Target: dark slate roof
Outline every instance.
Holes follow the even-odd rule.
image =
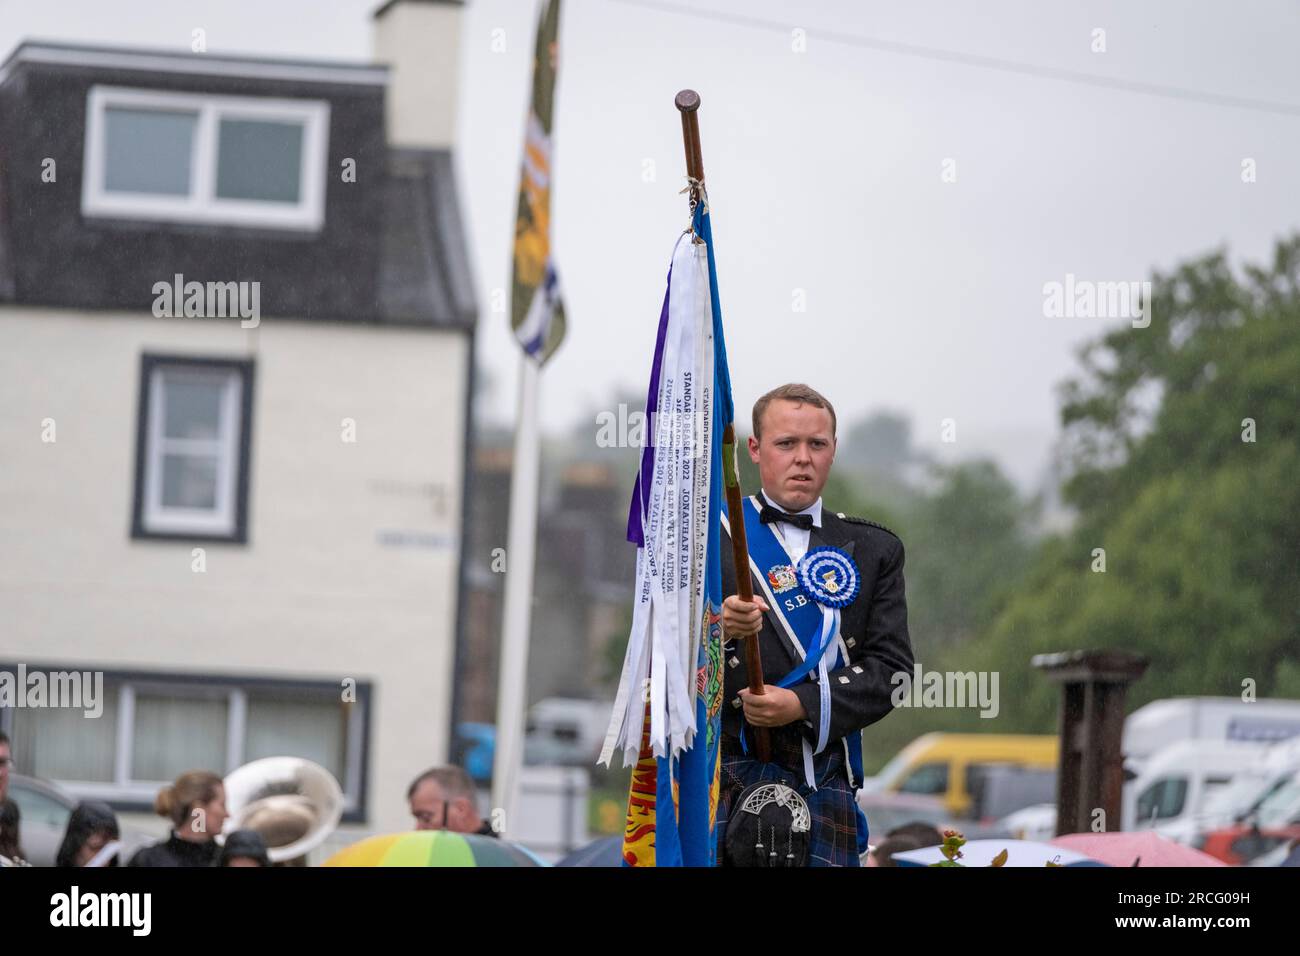
[[[452,159],[448,150],[390,149],[383,130],[387,68],[370,64],[268,59],[29,42],[19,46],[0,68],[0,302],[109,310],[149,310],[153,303],[152,283],[179,273],[198,281],[261,280],[261,315],[324,321],[372,322],[447,328],[473,328],[476,311]],[[96,84],[209,94],[326,100],[330,106],[324,226],[314,233],[225,225],[140,221],[82,216],[80,205],[87,93]],[[339,173],[344,157],[357,160],[357,181],[344,184]],[[57,159],[57,183],[40,182],[43,158]]]
[[[386,11],[401,0],[387,0],[381,6],[374,11],[372,18],[377,19],[383,15]],[[464,6],[464,0],[421,0],[426,3],[459,6]]]
[[[0,67],[0,84],[8,79],[9,74],[21,65],[57,65],[82,68],[94,72],[135,68],[142,71],[206,75],[234,76],[252,80],[278,79],[385,86],[390,68],[381,64],[328,60],[314,60],[213,53],[196,54],[186,50],[94,45],[26,39],[13,49]]]
[[[457,198],[451,152],[444,150],[391,149],[388,160],[388,181],[384,207],[380,286],[381,310],[390,321],[417,324],[435,323],[439,314],[465,315],[472,324],[475,306]],[[411,209],[425,211],[419,215],[411,215]]]

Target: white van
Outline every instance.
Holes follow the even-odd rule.
[[[594,764],[598,756],[613,702],[553,697],[538,701],[528,710],[525,743],[525,764],[533,765],[577,766],[588,768]]]
[[[1269,750],[1268,744],[1254,742],[1194,739],[1179,741],[1160,750],[1145,761],[1139,774],[1124,787],[1122,815],[1124,830],[1151,829],[1178,842],[1189,843],[1198,831],[1197,822],[1207,802],[1216,792],[1228,787],[1238,773],[1257,767]]]
[[[1122,745],[1126,769],[1133,773],[1142,773],[1143,766],[1155,753],[1176,742],[1190,740],[1274,743],[1300,735],[1300,700],[1267,700],[1245,701],[1235,697],[1181,697],[1153,701],[1130,714],[1125,722]]]
[[[1254,763],[1238,772],[1228,786],[1211,794],[1204,803],[1195,827],[1196,834],[1190,844],[1197,847],[1201,836],[1210,831],[1230,826],[1245,819],[1258,809],[1261,803],[1300,772],[1300,736],[1268,747],[1266,753]]]

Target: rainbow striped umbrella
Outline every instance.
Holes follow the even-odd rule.
[[[369,837],[341,850],[324,862],[325,867],[531,867],[548,865],[519,845],[488,836],[432,830],[410,832]]]

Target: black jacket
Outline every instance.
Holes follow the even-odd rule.
[[[861,573],[861,589],[853,602],[841,611],[841,632],[850,657],[847,666],[829,672],[831,709],[828,745],[881,719],[893,709],[891,697],[898,684],[890,679],[898,672],[913,676],[913,653],[908,632],[904,577],[904,548],[900,539],[886,528],[864,519],[838,515],[822,506],[822,526],[811,528],[808,547],[833,546],[850,554]],[[797,666],[799,659],[772,612],[766,612],[758,638],[765,683],[774,685]],[[722,714],[724,735],[738,736],[741,726],[740,690],[748,686],[743,640],[731,640],[724,647],[725,694]],[[793,687],[809,717],[789,725],[815,744],[821,714],[816,671]],[[730,538],[722,535],[723,597],[738,593]],[[753,585],[755,594],[766,599],[757,581]]]
[[[128,865],[132,867],[204,867],[216,865],[221,851],[215,840],[199,843],[182,840],[173,833],[168,840],[142,848],[131,859]]]

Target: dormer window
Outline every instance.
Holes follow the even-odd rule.
[[[212,96],[94,85],[88,95],[82,210],[85,216],[204,223],[315,231],[323,224],[329,105],[324,101]]]

